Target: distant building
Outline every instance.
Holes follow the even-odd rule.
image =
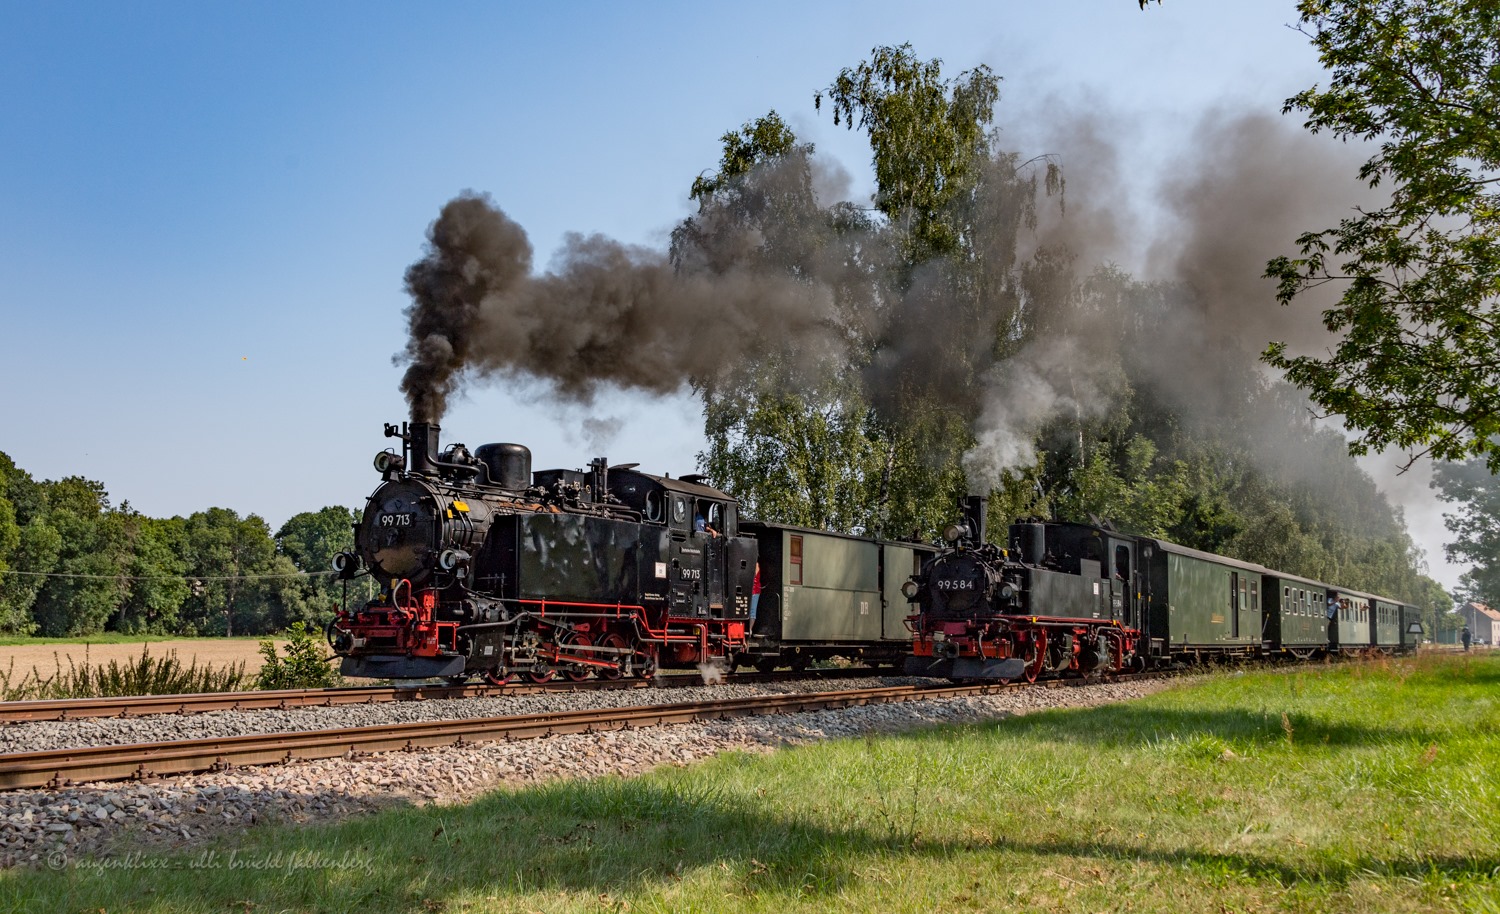
[[[1464,604],[1457,610],[1463,622],[1469,628],[1474,644],[1484,644],[1493,646],[1500,637],[1500,612],[1482,603],[1471,601]]]

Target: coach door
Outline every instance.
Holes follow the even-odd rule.
[[[1239,616],[1243,601],[1241,594],[1242,578],[1240,572],[1230,572],[1229,612],[1230,622],[1230,639],[1236,641],[1240,638],[1240,620]]]

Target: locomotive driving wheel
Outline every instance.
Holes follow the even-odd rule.
[[[564,639],[563,644],[566,648],[570,648],[573,652],[588,655],[588,649],[593,646],[593,640],[586,634],[575,632]],[[570,664],[564,672],[565,677],[571,681],[580,682],[589,679],[593,674],[593,668],[582,664]]]
[[[500,667],[496,666],[485,670],[481,675],[484,682],[489,685],[496,687],[503,687],[516,681],[516,674],[512,673],[500,673]]]
[[[613,632],[604,636],[598,644],[602,647],[609,648],[620,651],[628,651],[629,646],[626,640],[622,635]],[[601,679],[618,680],[622,678],[623,672],[620,666],[608,669],[600,668],[598,675]],[[611,653],[606,656],[623,665],[627,653]]]
[[[542,684],[552,681],[557,676],[557,669],[540,661],[527,672],[528,677],[533,683]]]
[[[1030,649],[1025,656],[1026,664],[1024,672],[1024,677],[1028,683],[1034,683],[1045,665],[1047,646],[1047,638],[1045,630],[1040,628],[1032,631]]]

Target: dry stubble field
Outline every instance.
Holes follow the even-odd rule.
[[[263,664],[258,641],[253,639],[204,638],[166,641],[89,644],[77,643],[50,643],[0,646],[0,671],[13,669],[13,680],[18,681],[32,668],[42,679],[54,675],[60,667],[65,672],[71,664],[78,666],[107,664],[111,659],[122,664],[139,659],[145,646],[153,657],[163,657],[174,650],[185,667],[196,662],[199,666],[210,665],[216,668],[244,662],[247,674],[254,676]],[[285,640],[276,639],[278,649],[285,645]]]

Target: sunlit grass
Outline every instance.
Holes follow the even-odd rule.
[[[1334,668],[1225,675],[1125,705],[1034,714],[996,723],[833,742],[766,755],[732,754],[689,768],[665,768],[641,778],[558,783],[526,790],[496,792],[463,807],[403,808],[330,827],[254,829],[216,846],[217,864],[191,870],[192,856],[145,858],[175,869],[19,871],[0,879],[0,905],[26,910],[664,911],[1143,911],[1500,911],[1500,702],[1500,658],[1425,657]],[[221,856],[232,852],[242,861],[284,862],[280,869],[230,868]]]

